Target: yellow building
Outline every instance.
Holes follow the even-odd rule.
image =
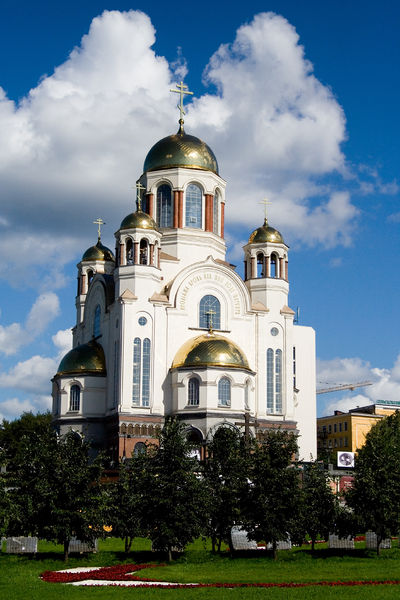
[[[380,400],[377,404],[352,409],[347,413],[336,410],[332,416],[321,417],[317,419],[317,446],[319,455],[327,450],[331,452],[344,451],[355,452],[364,444],[366,436],[370,429],[374,425],[381,419],[392,414],[397,410],[400,410],[400,402]]]

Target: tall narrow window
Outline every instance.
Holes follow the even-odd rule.
[[[267,413],[274,413],[274,351],[270,347],[267,351]]]
[[[151,355],[151,342],[147,337],[142,342],[140,338],[135,338],[133,350],[133,378],[132,401],[132,406],[141,406],[148,407],[150,404],[150,377]]]
[[[220,198],[220,194],[217,190],[216,192],[213,201],[213,233],[218,234],[219,234],[219,210]]]
[[[186,213],[186,227],[201,228],[202,226],[202,192],[199,186],[195,184],[191,184],[187,186],[186,195],[186,207],[185,205]]]
[[[133,353],[133,381],[132,398],[132,402],[133,406],[139,406],[140,404],[141,373],[141,342],[140,338],[135,338],[134,342]]]
[[[267,413],[274,414],[274,413],[281,414],[283,402],[282,401],[283,396],[282,389],[282,350],[279,349],[275,351],[270,347],[267,351]]]
[[[126,264],[130,265],[134,263],[133,243],[131,238],[128,238],[125,245],[126,251]]]
[[[270,277],[277,278],[278,276],[278,259],[276,254],[274,252],[270,257]]]
[[[100,305],[97,305],[95,309],[93,325],[93,335],[95,338],[99,336],[100,336],[101,332],[100,322],[101,316],[101,310]]]
[[[221,317],[220,302],[215,296],[211,295],[205,295],[201,300],[199,306],[199,327],[209,329],[211,325],[213,329],[221,329]]]
[[[231,404],[231,383],[229,379],[224,377],[219,380],[218,385],[218,404],[221,406],[225,406],[229,407]]]
[[[257,256],[257,278],[261,278],[265,277],[265,259],[264,254],[260,253]]]
[[[140,264],[143,265],[147,265],[149,261],[148,260],[148,253],[149,255],[148,248],[148,243],[146,239],[142,239],[140,242]]]
[[[193,377],[189,379],[188,388],[188,405],[191,406],[198,406],[199,404],[199,380],[195,377]]]
[[[293,388],[296,389],[296,347],[293,347]]]
[[[72,385],[70,389],[70,405],[69,410],[71,411],[75,411],[75,412],[80,410],[80,387],[77,385]]]
[[[158,188],[157,193],[157,222],[160,227],[172,227],[173,223],[173,215],[172,198],[171,189],[168,185],[164,184]]]
[[[94,275],[94,274],[93,270],[88,270],[87,272],[87,276],[88,288],[91,283],[93,279]]]
[[[149,339],[145,338],[143,342],[143,348],[142,371],[142,406],[149,406],[150,396],[150,356],[151,344]]]

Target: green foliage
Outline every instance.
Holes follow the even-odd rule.
[[[158,445],[149,446],[146,453],[138,457],[143,470],[137,475],[140,479],[140,487],[143,493],[143,524],[148,536],[152,541],[154,548],[167,551],[170,559],[173,548],[182,549],[201,533],[204,522],[204,514],[205,500],[204,485],[200,480],[198,475],[199,465],[198,461],[190,455],[191,445],[187,440],[185,424],[170,418],[165,421],[164,426],[158,436]]]
[[[364,446],[358,451],[355,469],[355,480],[353,488],[347,493],[347,502],[354,510],[365,529],[370,529],[376,532],[378,539],[378,554],[380,542],[391,534],[397,534],[400,526],[400,412],[396,410],[396,413],[381,420],[367,434]]]
[[[312,544],[312,550],[314,550],[315,542],[319,534],[326,539],[329,533],[333,531],[336,513],[336,506],[335,497],[328,483],[326,473],[319,463],[313,463],[305,464],[302,489],[303,503],[303,518],[304,530],[310,537]]]
[[[297,534],[299,522],[301,518],[301,504],[298,469],[293,465],[293,457],[297,451],[296,435],[280,430],[271,430],[266,433],[262,444],[255,444],[251,455],[249,476],[250,482],[245,508],[246,528],[251,538],[257,541],[264,541],[272,544],[274,556],[276,556],[277,542],[285,539],[292,534]]]
[[[207,534],[212,538],[213,551],[217,545],[219,551],[222,542],[228,543],[232,552],[231,528],[241,522],[241,505],[247,486],[248,457],[243,436],[238,431],[225,427],[220,427],[215,433],[211,443],[207,446],[208,456],[203,472],[208,498],[208,507],[209,517],[207,527]]]
[[[17,454],[21,440],[26,436],[30,436],[36,434],[40,436],[46,433],[49,429],[51,425],[51,421],[52,417],[50,412],[40,413],[33,415],[32,412],[24,412],[19,419],[10,422],[4,418],[0,426],[0,464],[7,465],[8,469],[12,468],[12,464],[13,460]]]

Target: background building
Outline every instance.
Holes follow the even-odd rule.
[[[288,273],[289,249],[280,233],[266,221],[252,232],[244,249],[244,279],[225,258],[224,221],[225,205],[229,205],[225,192],[226,183],[220,176],[216,157],[205,142],[185,133],[181,118],[178,132],[157,142],[147,154],[138,184],[137,210],[124,218],[115,234],[116,244],[115,255],[99,241],[84,253],[78,267],[78,289],[76,299],[76,324],[73,330],[73,348],[63,359],[53,380],[53,404],[54,422],[61,431],[73,428],[83,433],[98,448],[107,448],[115,459],[138,450],[162,423],[165,415],[175,415],[190,425],[192,438],[198,443],[199,452],[219,425],[243,428],[246,421],[252,434],[262,438],[264,430],[278,427],[299,433],[300,458],[307,460],[316,453],[315,337],[313,329],[294,324],[294,312],[288,306],[289,280]],[[243,210],[248,210],[254,199],[244,200]]]

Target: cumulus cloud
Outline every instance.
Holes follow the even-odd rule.
[[[40,334],[41,334],[60,312],[59,301],[58,296],[53,292],[48,292],[38,297],[32,307],[28,315],[24,327],[19,323],[13,323],[7,326],[0,325],[0,351],[7,355],[15,354],[21,347],[30,343]]]
[[[0,275],[15,285],[44,285],[41,277],[24,277],[27,267],[45,268],[56,287],[64,284],[63,266],[82,252],[95,236],[91,224],[94,215],[101,214],[111,228],[103,234],[110,240],[121,219],[132,209],[132,185],[141,173],[146,151],[160,138],[174,131],[177,126],[176,95],[168,93],[175,79],[183,77],[188,69],[180,50],[171,65],[154,51],[155,31],[148,16],[141,11],[126,12],[106,11],[92,21],[89,31],[64,63],[47,76],[17,105],[0,88],[0,126],[2,133],[0,152],[0,181],[2,192],[0,251],[8,257],[0,266]],[[252,22],[239,28],[234,43],[221,46],[211,58],[205,72],[205,82],[213,85],[217,92],[205,94],[188,105],[187,130],[207,140],[219,158],[222,176],[229,182],[227,221],[254,224],[254,211],[242,212],[243,200],[254,205],[267,194],[273,201],[271,212],[274,223],[289,233],[293,239],[302,238],[307,230],[309,242],[331,245],[349,242],[348,232],[357,214],[347,193],[341,194],[315,181],[326,174],[344,169],[345,161],[341,148],[345,135],[344,113],[330,90],[317,80],[294,28],[283,18],[272,13],[256,15]]]
[[[355,383],[369,381],[373,384],[366,387],[356,388],[356,393],[345,392],[339,396],[331,394],[333,399],[329,399],[324,409],[324,414],[332,414],[334,410],[347,411],[358,406],[365,406],[369,404],[378,403],[383,400],[387,400],[400,402],[400,354],[391,369],[384,369],[373,367],[370,363],[359,358],[337,358],[325,361],[317,360],[317,371],[318,387],[324,388],[339,383]],[[319,396],[321,403],[324,396]]]
[[[58,365],[55,359],[36,355],[26,360],[19,362],[6,373],[0,373],[0,387],[16,389],[35,394],[44,393],[49,390],[50,382],[51,377],[55,374]]]

